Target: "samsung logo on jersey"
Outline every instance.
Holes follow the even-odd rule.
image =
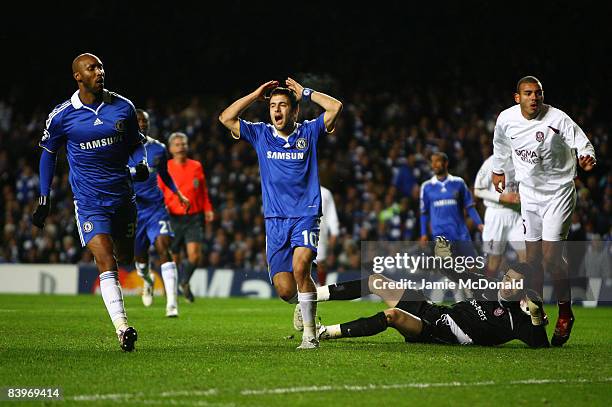
[[[444,199],[442,200],[438,200],[433,202],[433,206],[436,207],[448,206],[457,205],[457,201],[454,199]]]
[[[286,152],[277,152],[267,151],[267,158],[269,159],[286,160],[303,160],[304,156],[304,153]]]
[[[96,148],[108,146],[122,141],[122,136],[120,135],[91,141],[80,143],[80,148],[83,150],[93,149]]]

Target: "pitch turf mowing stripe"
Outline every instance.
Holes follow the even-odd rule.
[[[505,386],[528,385],[557,384],[590,384],[612,382],[612,377],[595,379],[529,379],[500,382],[492,381],[466,382],[410,383],[351,385],[338,385],[308,386],[262,389],[246,389],[239,392],[243,396],[276,395],[316,392],[357,392],[387,390],[396,390],[414,388],[437,388],[460,387]],[[68,397],[69,400],[82,401],[101,401],[106,400],[125,401],[147,397],[158,397],[162,398],[179,397],[203,397],[220,395],[218,389],[164,392],[155,394],[147,393],[96,394]]]

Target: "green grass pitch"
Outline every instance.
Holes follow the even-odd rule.
[[[198,299],[192,305],[181,302],[179,319],[164,318],[164,298],[157,297],[154,306],[145,310],[138,297],[126,297],[128,317],[139,333],[136,352],[124,353],[120,349],[100,296],[66,296],[0,295],[0,387],[63,387],[65,401],[51,404],[94,405],[274,406],[467,405],[522,405],[579,406],[609,405],[612,395],[612,307],[589,309],[575,306],[576,322],[571,340],[564,348],[531,350],[517,341],[495,348],[408,344],[392,329],[376,337],[323,342],[319,350],[296,352],[300,337],[292,328],[293,307],[277,300],[233,299]],[[357,301],[319,303],[319,314],[324,324],[337,323],[372,314],[385,308],[380,302]],[[550,306],[547,310],[554,324],[557,312]]]

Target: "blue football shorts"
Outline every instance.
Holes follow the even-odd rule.
[[[316,257],[320,228],[320,216],[308,216],[296,218],[265,218],[266,234],[266,251],[270,281],[272,282],[274,275],[280,272],[293,272],[292,262],[293,258],[293,252],[296,247],[305,247],[311,249]]]
[[[132,199],[116,205],[110,206],[88,205],[75,200],[74,202],[76,223],[81,243],[84,248],[96,234],[109,234],[114,239],[133,239],[135,235],[136,219],[137,212],[135,203]]]
[[[160,204],[142,208],[139,208],[138,213],[136,230],[134,246],[136,255],[143,255],[147,254],[150,245],[154,243],[159,235],[163,235],[174,236],[170,222],[170,217],[162,201]]]

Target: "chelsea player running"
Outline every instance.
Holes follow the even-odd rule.
[[[75,58],[72,64],[73,76],[79,88],[70,99],[59,105],[49,114],[40,144],[43,150],[40,161],[40,199],[32,220],[34,225],[43,228],[50,209],[50,190],[57,158],[57,151],[65,144],[70,169],[69,179],[74,197],[75,216],[81,244],[88,247],[93,255],[100,274],[100,288],[106,308],[113,323],[122,349],[126,351],[133,351],[138,333],[128,323],[118,276],[117,260],[128,264],[133,258],[136,209],[130,173],[127,166],[129,155],[143,143],[144,138],[139,133],[134,106],[129,100],[104,88],[105,71],[99,58],[87,52]],[[147,166],[140,162],[135,168],[134,180],[145,180],[148,176]]]
[[[279,296],[288,303],[299,303],[303,317],[304,330],[301,344],[297,349],[312,349],[320,346],[315,334],[316,288],[311,276],[311,264],[316,256],[321,212],[321,199],[316,150],[319,137],[334,130],[336,121],[342,109],[342,103],[332,97],[302,86],[289,77],[285,82],[287,88],[279,87],[279,81],[268,81],[249,94],[237,100],[222,112],[219,119],[224,126],[229,129],[235,139],[242,138],[252,144],[257,153],[260,169],[264,214],[266,224],[267,258],[270,278]],[[240,114],[257,100],[266,100],[265,93],[270,90],[269,113],[272,124],[260,122],[252,123],[239,118]],[[325,110],[317,119],[297,123],[300,99],[312,101]]]
[[[138,213],[135,240],[135,255],[134,260],[137,272],[144,279],[144,288],[142,298],[144,306],[150,306],[152,302],[153,285],[154,281],[149,269],[148,249],[153,242],[159,256],[166,295],[166,317],[178,317],[177,288],[178,271],[169,250],[173,234],[170,224],[170,219],[164,203],[164,197],[158,186],[157,176],[150,176],[147,180],[134,183]],[[130,158],[129,163],[131,172],[135,173],[137,164],[146,160],[150,174],[158,173],[161,179],[177,196],[180,202],[188,209],[189,201],[176,186],[168,171],[168,159],[165,145],[148,136],[149,130],[149,115],[145,110],[137,109],[136,111],[139,129],[146,138],[145,144],[137,148]]]

